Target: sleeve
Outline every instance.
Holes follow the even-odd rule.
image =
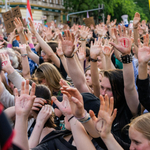
[[[61,61],[61,58],[60,61],[60,68],[58,69],[64,79],[66,79],[67,75],[67,73]]]
[[[15,47],[19,47],[19,42],[16,40],[15,39],[12,43],[12,46]]]
[[[3,84],[2,82],[3,87],[3,91],[0,97],[0,101],[3,105],[6,109],[7,108],[15,105],[14,96],[9,93]]]
[[[149,76],[148,78],[144,80],[139,80],[141,79],[137,78],[137,86],[138,90],[139,98],[140,103],[142,104],[144,108],[148,110],[150,113],[150,100],[149,93],[150,89],[149,84]]]
[[[26,80],[16,71],[14,71],[14,72],[8,75],[8,78],[14,85],[18,90],[19,92],[21,89],[21,85],[23,80],[24,81]]]

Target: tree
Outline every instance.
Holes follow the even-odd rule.
[[[64,5],[67,11],[69,10],[70,12],[81,11],[91,9],[98,8],[98,4],[104,4],[105,9],[104,10],[105,15],[106,17],[109,13],[112,17],[112,19],[118,18],[117,19],[117,20],[119,23],[122,19],[121,18],[122,15],[127,14],[129,16],[129,20],[132,20],[134,16],[135,12],[139,12],[141,16],[141,19],[148,20],[148,17],[142,12],[144,12],[142,8],[133,1],[135,0],[77,0],[79,1],[73,0],[64,0]],[[98,11],[96,11],[92,13],[98,16]],[[143,0],[141,0],[142,3]]]

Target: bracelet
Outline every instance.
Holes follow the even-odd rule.
[[[68,122],[73,118],[75,117],[73,116],[71,116],[68,120]]]
[[[86,40],[82,38],[78,39],[81,41],[85,41]]]
[[[28,54],[21,54],[22,57],[28,56]]]
[[[90,61],[95,62],[97,62],[97,59],[94,59],[90,57]]]
[[[131,63],[133,59],[132,54],[128,54],[124,56],[121,55],[121,62],[125,64]]]
[[[91,118],[88,112],[86,116],[84,119],[80,120],[78,120],[79,122],[84,123],[88,122]]]
[[[85,113],[85,116],[81,118],[76,118],[77,120],[81,120],[81,121],[86,117],[87,113],[86,109],[85,111],[84,109]]]
[[[66,56],[65,54],[63,55],[67,58],[73,58],[74,54],[71,56]]]

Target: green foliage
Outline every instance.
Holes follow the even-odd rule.
[[[133,20],[133,19],[135,12],[139,12],[141,16],[141,19],[148,20],[148,19],[150,20],[149,14],[148,3],[148,0],[146,0],[147,2],[142,2],[145,1],[145,0],[77,0],[64,0],[64,5],[66,9],[67,12],[68,10],[68,9],[72,12],[87,10],[91,9],[98,8],[98,4],[104,4],[105,8],[104,9],[104,13],[106,17],[109,13],[112,17],[112,19],[118,18],[117,19],[118,23],[119,22],[122,20],[121,17],[122,15],[127,14],[129,17],[128,21],[129,20]],[[95,15],[98,15],[98,11],[96,11],[92,13]],[[138,3],[136,5],[135,1]]]

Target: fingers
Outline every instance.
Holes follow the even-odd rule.
[[[32,83],[32,87],[30,92],[30,96],[34,96],[35,95],[36,85],[35,83]]]
[[[15,97],[18,97],[18,91],[16,87],[14,90],[14,93]]]
[[[64,86],[68,86],[69,88],[69,86],[65,80],[61,79],[60,80],[59,84],[63,87]]]
[[[28,94],[29,96],[29,80],[26,80],[25,90],[25,94]]]
[[[97,120],[97,119],[93,111],[94,110],[89,110],[89,113],[91,118],[95,123]]]
[[[24,94],[25,94],[25,82],[23,81],[21,85],[21,95]]]
[[[48,102],[44,99],[43,98],[39,98],[37,97],[34,102],[36,103],[40,103],[39,104],[43,105]]]
[[[60,103],[55,96],[52,96],[51,99],[58,107],[61,105],[61,101]]]
[[[71,100],[76,104],[78,108],[84,108],[83,105],[84,104],[80,102],[77,98],[73,97],[71,97]]]

